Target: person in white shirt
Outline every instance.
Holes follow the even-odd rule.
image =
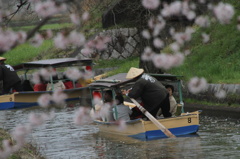
[[[170,113],[174,116],[177,110],[177,103],[173,95],[174,89],[175,88],[171,85],[167,85],[164,87],[168,90],[169,94],[170,109]],[[161,116],[162,112],[160,108],[157,114],[158,117]]]
[[[115,98],[116,99],[116,103],[117,117],[116,116],[115,110],[113,107],[113,111],[114,119],[117,120],[121,120],[128,121],[130,120],[130,116],[132,113],[131,109],[127,106],[123,104],[124,100],[124,99],[121,93],[118,93]]]

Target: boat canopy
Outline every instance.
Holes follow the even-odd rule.
[[[90,84],[88,85],[91,87],[117,87],[123,85],[127,83],[134,82],[134,79],[126,79],[126,77],[127,73],[121,73],[114,75],[103,79],[97,80],[93,82]]]
[[[120,73],[103,79],[97,80],[90,84],[88,85],[91,87],[118,87],[126,84],[131,83],[136,81],[136,79],[126,79],[126,77],[127,73]],[[149,74],[154,77],[158,80],[163,82],[165,81],[171,83],[171,82],[175,83],[180,80],[179,79],[180,77],[184,77],[183,76],[167,74]]]
[[[51,67],[55,68],[60,67],[66,67],[83,66],[92,66],[93,64],[92,59],[87,59],[69,58],[59,58],[55,59],[49,59],[36,61],[28,62],[13,66],[13,67],[16,71],[25,70],[37,69],[47,67]]]
[[[122,88],[131,88],[134,83],[138,79],[126,79],[126,77],[127,73],[120,73],[103,79],[97,80],[89,84],[89,88],[91,93],[92,100],[93,98],[93,92],[96,91],[100,91],[101,93],[102,94],[104,90],[112,90],[113,92],[113,97],[115,97],[116,93],[116,91],[118,91]],[[179,75],[165,74],[149,74],[154,77],[159,81],[160,81],[165,85],[171,84],[175,86],[177,89],[178,94],[179,98],[179,103],[182,107],[182,112],[184,112],[184,106],[182,94],[182,83],[180,78],[184,76]]]

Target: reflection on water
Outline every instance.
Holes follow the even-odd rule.
[[[201,116],[201,126],[198,134],[188,137],[179,137],[175,139],[163,139],[148,141],[141,141],[127,137],[105,134],[98,132],[96,125],[92,124],[81,126],[75,126],[73,122],[74,113],[77,108],[74,107],[56,110],[56,115],[54,119],[39,127],[28,137],[28,140],[39,147],[41,153],[49,159],[69,159],[67,158],[76,159],[83,158],[90,159],[101,158],[99,159],[114,158],[154,159],[163,158],[171,159],[188,158],[219,158],[236,159],[240,158],[240,122],[235,120],[211,117],[205,116]],[[0,127],[10,130],[18,124],[23,124],[27,122],[27,115],[30,111],[37,112],[44,111],[39,109],[21,109],[23,110],[1,111],[0,114]]]
[[[141,159],[158,158],[183,158],[187,156],[190,157],[196,157],[200,158],[203,157],[200,144],[200,138],[195,135],[191,137],[181,137],[174,139],[163,139],[148,141],[141,141],[130,138],[104,134],[99,133],[95,137],[97,142],[95,148],[98,153],[98,157],[102,159],[110,157],[115,158],[137,158]]]

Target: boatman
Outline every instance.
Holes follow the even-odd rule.
[[[7,59],[3,57],[0,57],[0,81],[4,82],[3,83],[3,89],[2,94],[6,94],[10,93],[11,89],[13,89],[18,92],[24,91],[23,90],[21,83],[21,80],[14,69],[13,68],[12,66],[8,65],[7,65],[3,62]]]
[[[144,108],[151,114],[155,117],[160,107],[162,109],[162,113],[164,117],[170,117],[173,115],[168,111],[170,111],[169,94],[167,90],[162,84],[162,83],[153,77],[145,73],[143,69],[142,69],[131,67],[127,74],[126,78],[129,79],[136,79],[136,81],[134,85],[131,89],[127,90],[123,90],[122,94],[125,94],[131,98],[132,98],[136,99],[141,98]]]

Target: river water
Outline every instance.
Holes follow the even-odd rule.
[[[190,158],[199,159],[213,159],[217,158],[224,159],[240,159],[240,121],[235,119],[204,116],[203,112],[200,118],[201,125],[198,134],[185,137],[179,137],[175,139],[168,139],[170,138],[148,141],[141,141],[131,138],[99,133],[96,125],[92,124],[81,126],[74,125],[73,120],[77,107],[65,107],[67,108],[55,110],[55,118],[49,121],[40,127],[36,128],[30,136],[28,136],[28,140],[39,148],[40,153],[48,159],[110,159],[114,158],[119,159],[125,158],[132,159],[161,159],[159,158],[170,159]],[[18,124],[23,124],[27,122],[27,117],[30,112],[40,112],[43,110],[37,109],[20,109],[22,110],[0,111],[0,127],[10,131]]]

